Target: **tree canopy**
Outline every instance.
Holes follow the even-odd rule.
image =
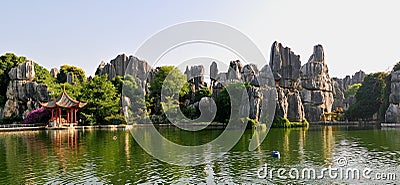
[[[72,73],[72,78],[74,82],[81,83],[86,81],[85,71],[81,68],[74,66],[66,65],[62,65],[60,68],[59,74],[57,75],[57,79],[59,83],[63,83],[67,82],[67,75],[68,73]]]
[[[389,75],[386,73],[380,72],[378,73],[374,73],[367,75],[358,91],[355,96],[356,100],[354,104],[350,106],[346,113],[347,117],[353,120],[362,119],[366,119],[371,120],[374,114],[378,112],[381,106],[384,102],[384,94],[386,86],[386,79]]]
[[[353,97],[355,96],[362,84],[360,83],[355,84],[351,85],[347,91],[346,90],[344,94],[346,98]]]
[[[81,113],[89,122],[99,123],[103,123],[106,121],[105,118],[114,115],[118,114],[119,110],[119,100],[116,95],[116,90],[114,86],[108,79],[108,75],[104,75],[100,76],[96,76],[90,81],[84,83],[79,95],[78,100],[88,103]]]

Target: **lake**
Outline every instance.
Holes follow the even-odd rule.
[[[174,183],[192,184],[205,183],[229,183],[233,184],[242,183],[272,184],[277,183],[371,183],[380,184],[400,182],[400,159],[400,129],[355,127],[345,126],[312,126],[308,128],[290,129],[271,129],[263,143],[255,151],[248,151],[249,141],[252,135],[251,129],[246,131],[234,148],[216,160],[206,164],[190,167],[172,165],[159,161],[148,154],[137,144],[129,131],[121,129],[117,130],[52,130],[9,132],[0,133],[0,184],[67,184],[98,183],[103,184]],[[160,128],[159,130],[164,136],[177,143],[192,145],[205,143],[217,137],[223,131],[219,130],[204,130],[197,132],[182,131],[175,128]],[[279,150],[281,158],[271,157],[273,150]],[[356,174],[345,176],[344,172],[348,174],[358,172],[354,170],[358,170],[359,178]],[[312,176],[311,169],[315,170],[315,177]]]

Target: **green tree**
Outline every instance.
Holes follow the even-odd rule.
[[[92,80],[87,82],[82,86],[80,96],[79,94],[78,100],[88,103],[85,107],[81,112],[85,119],[86,119],[90,122],[99,123],[105,123],[105,119],[106,117],[118,114],[119,110],[119,100],[116,95],[116,90],[114,86],[108,79],[108,75],[104,75],[100,76],[95,76]]]
[[[248,83],[243,83],[235,82],[229,84],[223,88],[223,89],[218,95],[216,99],[217,110],[217,114],[216,117],[217,121],[225,123],[228,123],[231,116],[231,112],[233,112],[238,113],[240,108],[241,107],[237,106],[232,107],[231,105],[231,101],[232,101],[234,105],[239,105],[242,101],[241,97],[237,98],[231,99],[229,94],[235,95],[236,96],[241,95],[244,91],[248,89],[250,84]],[[240,116],[238,115],[232,115],[235,116]]]
[[[150,105],[151,111],[158,115],[163,113],[156,103],[158,101],[161,99],[161,92],[163,92],[167,101],[163,103],[165,104],[162,106],[168,109],[171,108],[176,108],[177,103],[169,100],[175,99],[179,99],[189,93],[190,89],[189,90],[189,85],[186,81],[186,75],[181,73],[180,70],[173,66],[161,66],[158,70],[153,79],[150,83],[150,90],[151,94],[148,96],[147,101],[150,101],[146,104]],[[181,86],[178,93],[174,92]],[[180,97],[176,97],[177,93]]]
[[[384,97],[386,85],[386,79],[389,75],[387,73],[379,72],[380,73],[375,73],[367,75],[358,91],[355,96],[356,102],[352,105],[349,108],[346,112],[347,117],[353,120],[362,119],[367,120],[371,120],[375,113],[381,114],[378,112],[381,106],[384,102]]]
[[[72,74],[72,78],[74,82],[81,83],[86,81],[85,71],[82,69],[78,67],[74,66],[67,65],[63,65],[60,67],[60,71],[58,75],[57,74],[57,79],[59,83],[63,83],[67,82],[67,74],[71,72]]]
[[[12,53],[5,53],[4,55],[0,56],[0,106],[3,107],[6,101],[6,93],[7,87],[9,83],[10,79],[8,75],[8,74],[11,69],[12,68],[26,61],[26,58],[22,56],[19,57]]]
[[[47,69],[35,62],[34,61],[35,78],[34,80],[38,83],[43,83],[47,85],[53,84],[56,83],[56,79],[53,76]]]
[[[127,106],[128,107],[123,107],[126,115],[127,113],[129,118],[127,121],[131,124],[134,123],[141,123],[141,119],[142,121],[146,116],[147,118],[146,111],[146,106],[145,102],[144,93],[141,88],[139,88],[134,77],[130,75],[126,75],[123,82],[123,105]]]
[[[212,96],[212,92],[210,88],[206,87],[204,87],[200,89],[195,92],[195,102],[199,101],[202,99],[200,98],[206,97],[210,97]]]
[[[111,81],[115,88],[116,88],[117,94],[121,94],[122,92],[122,87],[124,83],[124,77],[120,76],[117,76],[113,78],[112,77]],[[133,77],[129,75],[132,79]]]
[[[346,98],[353,97],[354,97],[361,86],[363,84],[358,83],[356,84],[351,85],[347,91],[346,90],[344,94]]]

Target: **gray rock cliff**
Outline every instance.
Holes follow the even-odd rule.
[[[305,116],[303,105],[300,94],[298,90],[300,83],[299,84],[300,76],[300,69],[301,65],[300,56],[295,54],[291,49],[287,47],[283,47],[279,42],[274,42],[271,48],[270,61],[269,66],[270,66],[275,80],[277,93],[277,103],[276,108],[275,117],[286,118],[290,121],[296,122],[300,122],[304,120]]]
[[[389,97],[389,102],[390,104],[386,112],[385,117],[385,121],[389,123],[400,123],[400,70],[396,70],[398,71],[393,71],[391,74],[391,93]]]
[[[43,84],[39,84],[33,81],[35,77],[34,63],[30,60],[11,69],[9,73],[10,80],[6,93],[7,100],[3,110],[2,111],[1,117],[8,117],[16,114],[23,115],[26,111],[33,110],[39,107],[39,102],[44,102],[49,101],[49,95],[47,85]]]
[[[332,83],[328,72],[328,68],[324,58],[324,51],[322,45],[316,45],[312,54],[308,62],[301,67],[301,84],[303,89],[301,93],[302,100],[305,112],[305,116],[307,120],[312,122],[321,121],[324,113],[331,113],[334,100],[332,91],[333,91]]]

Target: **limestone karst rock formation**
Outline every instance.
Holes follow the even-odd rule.
[[[190,70],[188,67],[187,67],[185,72],[183,73],[187,75],[187,81],[194,85],[194,89],[197,90],[201,88],[206,85],[204,81],[204,67],[203,65],[200,65],[196,66],[191,66]]]
[[[6,94],[7,100],[1,117],[8,117],[14,114],[22,115],[28,110],[39,108],[39,102],[49,101],[49,95],[47,85],[43,84],[39,84],[33,81],[35,77],[34,63],[30,60],[11,69],[8,74],[10,79]]]
[[[96,72],[97,76],[98,75],[108,74],[109,79],[111,79],[115,77],[116,76],[123,76],[125,75],[125,71],[128,65],[128,62],[129,58],[124,54],[120,54],[114,59],[110,61],[111,62],[106,64],[106,63],[102,61],[99,66]]]
[[[249,64],[245,65],[242,69],[241,74],[241,81],[244,82],[251,82],[256,80],[256,76],[258,76],[259,71],[256,65],[254,64]]]
[[[218,72],[218,66],[216,62],[213,62],[210,67],[210,74],[212,94],[213,98],[216,98],[225,85],[228,85],[229,83],[242,82],[249,82],[254,86],[250,86],[247,92],[249,103],[243,103],[239,109],[241,113],[249,113],[249,118],[257,120],[263,122],[269,122],[272,116],[268,115],[272,103],[275,107],[275,102],[270,100],[270,97],[275,96],[276,94],[274,86],[274,80],[270,69],[268,65],[265,65],[260,71],[255,64],[247,64],[243,66],[239,60],[234,60],[236,61],[231,61],[227,72]]]
[[[145,61],[133,56],[129,56],[129,57],[124,54],[120,54],[114,59],[110,61],[110,63],[101,62],[96,71],[96,75],[101,75],[108,74],[108,78],[111,79],[117,76],[124,76],[125,74],[129,74],[135,77],[137,84],[143,89],[147,89],[148,84],[151,80],[153,76],[155,70]]]
[[[345,108],[345,103],[344,105],[345,98],[344,91],[341,87],[341,85],[337,78],[332,78],[332,92],[334,100],[332,107],[332,110],[335,110],[339,108]]]
[[[331,79],[332,83],[333,90],[334,102],[332,109],[332,110],[336,110],[338,108],[342,108],[346,111],[348,109],[350,105],[354,103],[355,99],[354,97],[345,97],[344,94],[349,88],[352,85],[363,82],[366,76],[365,72],[364,72],[360,70],[353,75],[351,76],[349,75],[342,79],[338,78],[335,77]]]
[[[243,66],[239,60],[235,60],[237,61],[231,61],[228,69],[227,78],[228,81],[231,82],[235,81],[238,82],[241,80],[241,74]]]
[[[400,123],[400,70],[396,70],[398,71],[393,71],[391,74],[391,93],[389,97],[389,103],[390,103],[385,115],[385,121],[389,123]]]
[[[325,112],[327,113],[331,112],[334,99],[333,98],[333,89],[331,80],[329,76],[328,69],[327,65],[324,58],[324,51],[322,45],[316,45],[312,54],[308,62],[301,67],[301,82],[302,88],[301,95],[304,108],[305,112],[305,116],[307,120],[313,122],[320,121],[322,117]]]
[[[53,68],[50,70],[50,74],[55,78],[57,78],[58,73],[59,75],[59,70],[57,68]]]
[[[291,51],[291,49],[287,47],[283,47],[279,42],[274,42],[271,48],[270,61],[269,66],[270,66],[275,80],[277,93],[277,102],[275,116],[277,118],[287,118],[291,121],[300,122],[304,120],[305,114],[299,91],[298,90],[300,83],[299,84],[300,74],[300,69],[301,65],[300,56]]]

